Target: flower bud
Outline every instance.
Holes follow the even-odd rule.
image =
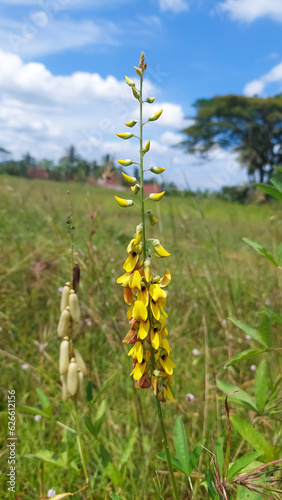
[[[116,133],[117,136],[125,140],[128,139],[129,139],[134,135],[131,133]]]
[[[134,194],[138,194],[139,190],[140,192],[141,187],[138,183],[136,184],[134,185],[136,186],[131,186],[131,189]]]
[[[84,376],[82,372],[83,371],[78,371],[78,384],[77,397],[79,401],[83,401],[84,399]]]
[[[143,225],[141,222],[136,228],[136,235],[134,240],[133,241],[134,246],[138,246],[141,241],[143,233]]]
[[[154,239],[152,242],[154,248],[154,252],[157,258],[158,257],[163,258],[171,255],[170,254],[170,253],[165,250],[160,243],[161,242],[157,239]]]
[[[74,349],[74,354],[77,365],[78,370],[80,371],[86,376],[88,372],[87,368],[83,359],[81,355],[77,349]]]
[[[138,75],[139,76],[141,77],[142,75],[142,73],[141,69],[135,66],[134,67],[134,68],[136,72]]]
[[[142,151],[143,155],[149,151],[150,147],[150,139],[146,144]]]
[[[147,103],[153,103],[155,99],[155,97],[148,97],[146,100]]]
[[[129,121],[125,123],[126,126],[131,128],[136,125],[137,121],[133,120]]]
[[[161,110],[152,115],[148,118],[148,121],[154,121],[158,120],[158,119],[161,115],[163,111],[163,109],[161,109]]]
[[[126,83],[130,86],[133,87],[135,86],[135,82],[129,78],[130,77],[125,76]]]
[[[63,288],[61,297],[60,310],[62,312],[63,312],[65,308],[69,305],[69,299],[70,287],[71,285],[68,281]]]
[[[132,86],[131,89],[132,87],[132,92],[134,97],[138,100],[140,99],[140,95],[139,92],[135,89],[136,88]]]
[[[149,219],[150,224],[153,226],[158,222],[158,220],[156,216],[152,213],[152,210],[148,210],[144,213],[146,213]]]
[[[66,373],[62,375],[61,374],[60,378],[62,385],[62,399],[63,401],[67,401],[68,397],[67,380],[67,373]]]
[[[68,371],[69,361],[69,341],[68,337],[64,337],[64,339],[61,343],[60,348],[59,366],[60,374],[62,375]]]
[[[147,283],[150,283],[152,278],[151,267],[151,258],[149,257],[147,257],[144,263],[144,270],[145,278]]]
[[[128,184],[135,184],[137,181],[138,180],[134,177],[132,177],[122,172],[123,177]]]
[[[132,160],[128,159],[124,160],[117,160],[117,162],[121,164],[123,166],[130,166],[133,162]]]
[[[149,196],[150,199],[154,201],[156,201],[156,202],[161,200],[165,193],[165,191],[164,191],[160,193],[151,193]]]
[[[150,168],[150,171],[155,174],[160,174],[166,170],[166,168],[156,167],[154,167],[154,166]]]
[[[67,384],[68,392],[69,392],[71,396],[73,396],[77,393],[78,385],[78,375],[77,364],[75,360],[75,358],[72,358],[68,368],[67,377]]]
[[[70,309],[68,305],[66,308],[61,314],[58,325],[57,330],[58,335],[59,337],[63,337],[68,334],[68,330],[70,323],[70,317],[71,319],[70,313]]]
[[[73,290],[70,291],[69,301],[70,311],[71,317],[73,321],[78,323],[80,320],[81,316],[79,303],[77,294]]]
[[[132,200],[128,200],[115,196],[115,198],[118,204],[123,208],[131,206],[134,204]]]

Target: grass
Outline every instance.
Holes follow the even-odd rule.
[[[0,180],[0,220],[1,256],[0,264],[1,302],[0,322],[1,330],[1,425],[4,448],[7,434],[7,389],[16,389],[17,403],[42,410],[36,388],[43,389],[53,408],[52,418],[35,421],[34,416],[19,408],[17,415],[17,494],[23,500],[37,499],[53,487],[57,492],[74,491],[83,486],[83,476],[74,434],[64,429],[57,421],[74,428],[71,403],[61,403],[58,366],[59,343],[56,332],[59,315],[60,286],[70,279],[70,244],[66,221],[69,210],[69,201],[65,191],[70,190],[73,209],[75,256],[81,268],[80,295],[83,322],[76,343],[90,370],[94,399],[81,407],[81,414],[89,416],[93,422],[101,401],[106,400],[106,411],[99,435],[95,439],[82,423],[88,467],[96,500],[108,499],[112,492],[119,493],[124,500],[169,499],[172,495],[164,464],[155,455],[164,449],[151,390],[135,390],[129,374],[131,370],[128,347],[120,342],[127,331],[126,308],[116,278],[123,273],[122,265],[126,257],[126,246],[140,221],[134,208],[121,210],[114,201],[113,192],[89,185],[33,181],[3,176]],[[270,249],[282,238],[281,212],[275,205],[243,206],[212,200],[198,200],[167,197],[159,207],[159,223],[158,228],[162,243],[173,255],[164,262],[160,259],[153,264],[162,273],[167,265],[172,274],[167,303],[169,334],[173,352],[172,358],[176,365],[173,390],[176,402],[162,406],[171,445],[172,428],[177,417],[182,415],[191,449],[205,434],[207,448],[212,448],[210,436],[227,435],[223,398],[216,388],[216,377],[235,382],[253,395],[253,374],[250,368],[254,361],[246,361],[237,368],[223,369],[224,364],[235,352],[254,346],[227,318],[232,315],[256,326],[258,322],[258,309],[267,304],[280,313],[281,296],[278,273],[241,240],[244,235]],[[40,449],[68,456],[68,467],[59,467],[25,455],[35,455]],[[15,498],[8,494],[6,485],[7,453],[4,449],[1,455],[1,499]],[[253,451],[234,430],[232,438],[233,457],[241,442],[241,452]],[[114,474],[107,465],[110,461],[118,468],[122,458],[125,462],[119,477],[113,480]],[[177,477],[181,498],[190,498],[185,480]],[[209,463],[209,455],[205,452],[196,475],[201,475]],[[274,351],[271,363],[274,372],[279,373],[279,357]],[[194,481],[199,498],[207,498],[196,477]],[[232,407],[232,411],[248,418],[248,411]],[[271,439],[271,429],[261,423],[261,430]],[[186,402],[186,393],[194,394],[195,400]],[[126,451],[124,447],[131,437],[134,444]],[[47,343],[43,352],[38,346]],[[193,355],[193,349],[197,349],[200,355]],[[25,370],[21,366],[27,363],[30,367]],[[278,340],[278,332],[274,327],[274,335]],[[83,498],[81,493],[71,498]]]

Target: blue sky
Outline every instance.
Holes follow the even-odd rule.
[[[282,22],[282,2],[277,0],[149,0],[141,2],[129,0],[0,0],[0,110],[1,144],[17,158],[28,151],[39,159],[46,157],[58,159],[70,143],[74,143],[82,156],[98,160],[108,152],[116,159],[134,156],[137,146],[131,141],[119,141],[114,134],[125,130],[123,122],[136,117],[137,109],[129,88],[124,82],[124,74],[134,77],[133,65],[137,65],[141,50],[145,51],[148,68],[146,85],[148,93],[156,96],[156,103],[144,112],[150,114],[163,107],[164,111],[160,120],[146,129],[147,138],[152,139],[150,163],[167,167],[166,180],[174,180],[181,187],[184,173],[192,187],[217,189],[222,185],[243,182],[245,178],[232,153],[215,149],[208,160],[203,161],[172,147],[183,138],[179,130],[191,122],[194,111],[192,106],[196,99],[231,93],[266,96],[281,92],[282,80],[281,26]]]

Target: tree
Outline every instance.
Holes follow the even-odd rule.
[[[184,147],[187,153],[199,153],[204,156],[215,146],[238,152],[238,160],[242,166],[247,168],[249,179],[253,182],[258,177],[259,182],[268,182],[274,166],[282,164],[282,95],[268,98],[250,97],[235,95],[228,95],[224,96],[217,96],[211,99],[202,99],[195,102],[197,113],[194,124],[181,131],[188,136],[179,146]]]

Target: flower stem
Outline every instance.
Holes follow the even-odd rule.
[[[88,485],[90,485],[86,465],[83,449],[81,435],[79,417],[77,403],[75,400],[74,404],[75,408],[75,413],[74,411],[75,417],[76,426],[77,434],[77,442],[80,455],[84,474],[86,483]]]

